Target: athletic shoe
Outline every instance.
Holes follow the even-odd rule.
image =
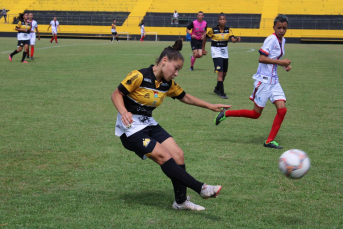
[[[204,199],[212,198],[216,198],[217,194],[218,195],[222,188],[222,186],[218,185],[217,186],[213,186],[205,184],[203,184],[202,189],[200,193],[200,196]]]
[[[118,43],[120,43],[119,39],[117,42]]]
[[[113,40],[110,42],[113,43]]]
[[[192,65],[189,70],[190,71],[194,71],[194,69]]]
[[[188,196],[186,200],[186,201],[181,204],[178,204],[175,200],[172,206],[174,208],[172,209],[181,210],[194,210],[198,211],[205,210],[205,208],[199,205],[193,204],[195,203],[190,202],[190,197]]]
[[[32,57],[29,59],[34,60],[34,58]]]
[[[52,41],[49,42],[52,43]]]
[[[221,122],[225,120],[227,117],[226,118],[225,113],[227,109],[223,109],[216,117],[215,120],[215,124],[217,125]]]
[[[22,61],[22,63],[29,63],[26,61]]]
[[[274,140],[272,141],[267,144],[265,140],[264,145],[264,147],[266,147],[278,149],[282,149],[284,147],[279,146],[279,144],[275,141]]]
[[[12,57],[13,56],[9,55],[9,60],[12,61]]]
[[[228,96],[224,93],[223,93],[219,96],[223,99],[228,99]]]
[[[28,59],[31,57],[27,56],[25,57]]]
[[[221,93],[218,89],[217,91],[217,87],[215,87],[213,92],[217,94],[219,96],[221,96]]]

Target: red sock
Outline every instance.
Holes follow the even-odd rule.
[[[277,109],[277,113],[274,120],[272,127],[272,128],[269,135],[267,141],[266,139],[266,143],[268,143],[274,140],[279,130],[284,119],[285,115],[287,111],[287,108],[283,108],[281,109]]]
[[[242,117],[255,119],[259,118],[261,114],[260,114],[254,110],[228,110],[225,112],[225,116],[228,117]]]
[[[55,36],[55,40],[57,44],[58,43],[57,38],[57,36]]]
[[[51,43],[54,39],[54,36],[53,36],[50,41]]]
[[[34,53],[34,46],[31,46],[31,57],[33,57]]]

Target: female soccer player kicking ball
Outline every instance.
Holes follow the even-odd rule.
[[[168,47],[164,49],[156,63],[156,64],[144,69],[131,71],[112,94],[112,100],[118,111],[115,134],[120,137],[122,143],[125,148],[134,152],[143,159],[149,158],[159,165],[166,176],[170,178],[174,187],[175,201],[172,206],[174,209],[181,210],[185,209],[196,210],[204,210],[204,207],[192,203],[187,195],[187,187],[191,188],[199,194],[204,199],[216,197],[222,188],[219,184],[215,186],[205,184],[192,177],[186,170],[183,151],[177,144],[171,135],[158,124],[152,116],[152,111],[162,103],[167,96],[187,104],[209,109],[213,111],[220,111],[222,108],[227,109],[232,106],[220,104],[211,104],[197,98],[185,92],[174,80],[183,66],[184,60],[182,54],[179,52],[182,48],[182,40],[177,40],[173,47]]]
[[[259,51],[260,55],[259,60],[259,65],[256,74],[252,77],[255,79],[253,92],[250,98],[254,102],[254,106],[253,110],[223,110],[216,116],[215,123],[217,125],[228,117],[242,117],[255,119],[259,118],[265,106],[268,99],[276,106],[277,112],[269,135],[267,139],[264,143],[265,148],[266,147],[281,149],[283,148],[274,140],[280,128],[285,116],[287,109],[285,104],[286,98],[278,79],[277,69],[277,65],[282,66],[287,72],[291,70],[291,61],[287,59],[280,60],[285,53],[284,44],[285,46],[285,40],[284,36],[287,30],[288,24],[288,18],[284,15],[278,15],[274,21],[274,29],[275,33],[266,38],[263,45]]]

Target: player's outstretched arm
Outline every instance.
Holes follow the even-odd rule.
[[[231,108],[231,105],[219,104],[211,104],[207,102],[197,98],[189,94],[186,94],[180,101],[187,104],[196,106],[209,109],[210,110],[217,112],[221,111],[224,107],[224,109],[228,109]]]

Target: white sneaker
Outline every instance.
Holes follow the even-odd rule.
[[[219,185],[215,186],[204,184],[202,187],[202,189],[200,193],[200,196],[205,199],[212,198],[216,198],[217,194],[218,195],[222,188],[223,187]]]
[[[174,208],[172,209],[181,210],[194,210],[198,211],[205,210],[205,208],[199,205],[193,204],[195,203],[190,202],[190,197],[188,196],[186,200],[186,201],[181,204],[178,204],[175,200],[172,206]]]

